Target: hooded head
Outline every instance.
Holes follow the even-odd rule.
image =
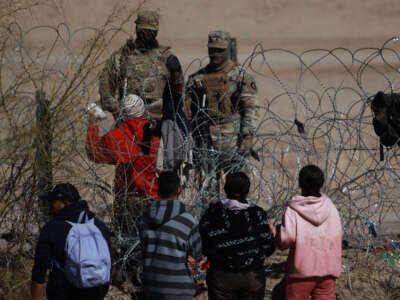
[[[136,95],[132,94],[128,94],[124,99],[121,104],[121,113],[124,120],[134,117],[142,117],[144,116],[146,111],[145,108],[144,102],[142,98]]]
[[[332,205],[330,199],[322,193],[320,197],[308,196],[307,197],[303,196],[295,196],[288,202],[288,206],[297,212],[301,217],[309,222],[315,226],[319,226],[325,222],[328,218],[332,210]]]
[[[138,49],[150,49],[158,47],[158,43],[156,39],[158,33],[159,25],[159,15],[157,11],[144,10],[139,12],[136,21],[135,20],[136,26],[136,33],[137,37],[136,42]]]
[[[229,60],[230,56],[230,48],[231,38],[229,33],[224,31],[211,31],[208,36],[208,50],[210,61],[210,65],[217,68],[225,64]]]

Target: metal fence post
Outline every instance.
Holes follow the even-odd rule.
[[[52,129],[50,109],[50,101],[46,99],[46,94],[42,91],[37,91],[35,95],[37,107],[36,110],[36,140],[35,144],[36,150],[35,176],[36,180],[36,190],[39,195],[44,192],[52,186],[53,179],[52,168]],[[43,198],[39,197],[40,221],[40,227],[48,220],[49,212],[49,205]]]

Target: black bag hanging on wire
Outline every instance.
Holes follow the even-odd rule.
[[[371,109],[374,113],[374,117],[372,123],[376,134],[379,138],[382,145],[388,147],[394,146],[396,143],[400,145],[400,94],[395,93],[386,94],[380,91],[375,96],[371,104]]]

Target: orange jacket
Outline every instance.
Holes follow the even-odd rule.
[[[94,124],[90,125],[87,133],[86,148],[89,159],[99,163],[104,163],[117,165],[114,183],[114,187],[117,198],[126,194],[133,193],[138,194],[142,193],[158,200],[158,187],[156,165],[157,152],[160,142],[160,138],[152,134],[149,143],[149,150],[147,154],[143,154],[143,143],[144,127],[147,121],[139,117],[134,117],[125,121],[120,127],[112,129],[102,137],[99,137],[99,127]],[[154,132],[154,127],[149,131]]]

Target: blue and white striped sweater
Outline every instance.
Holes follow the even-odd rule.
[[[193,278],[186,265],[188,254],[197,259],[201,253],[201,240],[198,225],[192,215],[187,212],[184,204],[177,200],[160,200],[158,201],[153,201],[142,217],[140,235],[143,247],[144,281],[144,289],[149,292],[158,294],[169,295],[195,295],[195,283]]]

